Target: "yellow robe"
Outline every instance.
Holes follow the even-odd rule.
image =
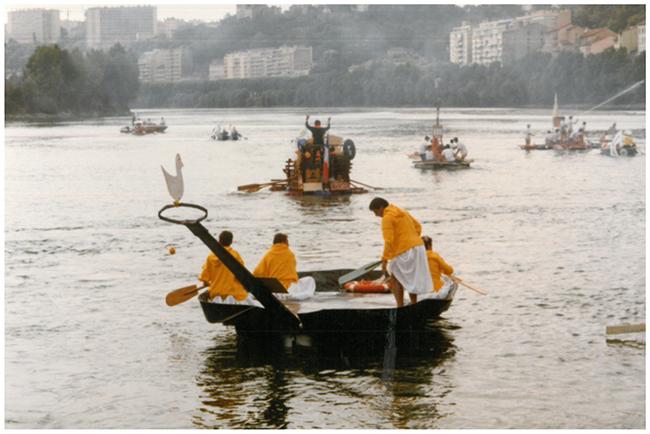
[[[296,261],[295,256],[287,244],[281,243],[276,243],[268,250],[256,268],[253,273],[257,277],[272,277],[277,279],[287,289],[292,283],[298,282],[298,276],[296,268]]]
[[[449,275],[453,274],[454,270],[453,267],[446,263],[442,257],[437,253],[431,250],[426,251],[430,271],[434,285],[434,291],[437,292],[441,289],[444,284],[441,278],[441,274]]]
[[[385,208],[381,224],[384,241],[384,250],[382,256],[382,260],[390,260],[398,256],[408,250],[416,246],[423,245],[421,237],[421,224],[406,211],[394,205],[391,204]]]
[[[214,253],[210,253],[205,261],[199,280],[209,283],[209,297],[211,301],[214,297],[219,296],[224,299],[231,294],[238,301],[246,299],[248,294],[241,284],[222,262],[218,259]],[[244,266],[244,262],[239,253],[230,246],[224,248],[239,262]]]

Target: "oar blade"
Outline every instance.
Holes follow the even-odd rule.
[[[381,264],[381,261],[374,261],[348,273],[338,278],[339,285],[341,288],[344,284],[356,279],[375,269],[375,268]]]
[[[184,287],[168,293],[165,299],[167,305],[171,307],[182,303],[192,298],[197,295],[200,289],[205,288],[203,287],[199,288],[195,285],[189,285],[191,286]]]

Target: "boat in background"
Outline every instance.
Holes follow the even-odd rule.
[[[151,119],[144,120],[134,117],[133,121],[131,126],[125,126],[120,129],[120,132],[128,134],[141,135],[159,133],[164,133],[167,128],[164,118],[161,118],[161,123],[156,123],[150,120]]]
[[[605,132],[601,137],[601,144],[600,148],[601,154],[614,157],[623,156],[632,157],[638,154],[638,150],[635,139],[633,137],[630,132],[626,131],[618,130],[610,141],[608,137],[608,132]]]
[[[529,151],[534,150],[582,151],[592,149],[593,146],[586,137],[586,122],[582,122],[582,124],[577,131],[573,131],[573,126],[576,122],[571,115],[568,119],[558,113],[558,103],[557,94],[555,94],[552,116],[552,130],[548,130],[545,139],[544,143],[536,144],[532,143],[532,135],[529,124],[525,140],[525,144],[518,146],[523,150]]]

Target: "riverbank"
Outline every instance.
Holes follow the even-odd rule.
[[[47,123],[72,122],[115,116],[131,116],[132,114],[131,109],[114,112],[104,112],[82,113],[84,114],[67,112],[54,114],[40,113],[24,114],[17,114],[5,115],[5,123]]]

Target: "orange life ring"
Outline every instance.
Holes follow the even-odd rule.
[[[389,292],[389,288],[387,284],[383,283],[378,283],[374,281],[364,280],[359,281],[355,281],[349,282],[344,285],[344,289],[345,289],[349,292],[378,293],[382,293]]]

